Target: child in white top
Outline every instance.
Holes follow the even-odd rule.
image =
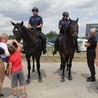
[[[1,34],[0,47],[4,49],[5,53],[6,54],[0,54],[0,55],[4,62],[8,62],[8,57],[10,54],[8,50],[7,43],[8,39],[8,35],[5,33],[3,33]]]

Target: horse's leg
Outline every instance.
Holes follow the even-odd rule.
[[[62,70],[63,62],[61,58],[60,70],[59,68],[60,72]],[[67,72],[69,67],[68,62],[68,57],[66,61],[67,66],[66,70]]]
[[[33,63],[32,72],[35,72],[35,67],[34,60],[34,56],[32,56]]]
[[[72,58],[71,58],[69,63],[69,67],[68,78],[70,80],[72,80],[71,72],[72,62]]]
[[[0,94],[1,92],[1,91],[4,79],[5,75],[5,67],[3,62],[1,58],[0,59]]]
[[[68,57],[67,59],[66,63],[67,61],[67,66],[66,70],[67,72],[69,68],[68,61]]]
[[[61,82],[64,82],[65,80],[65,61],[61,62],[63,63],[62,70],[62,75]]]
[[[41,82],[42,82],[41,74],[40,69],[40,56],[38,57],[36,57],[37,68],[38,76],[39,76],[38,81]]]
[[[30,61],[30,55],[25,54],[27,55],[26,56],[28,67],[28,76],[26,82],[26,84],[30,84],[30,72],[31,68]]]
[[[63,66],[63,62],[61,57],[61,62],[59,71],[60,70],[61,71]]]

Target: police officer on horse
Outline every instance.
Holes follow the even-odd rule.
[[[66,28],[67,31],[67,29],[70,24],[69,13],[65,11],[66,12],[63,12],[62,16],[64,17],[59,21],[58,28],[60,29],[59,34],[56,39],[55,41],[54,50],[52,53],[54,54],[52,55],[56,54],[59,46],[57,45],[59,45],[59,41],[62,37],[64,35],[64,31],[63,27],[65,24]],[[78,46],[77,37],[74,38],[75,42],[74,40],[75,43],[75,47],[78,54],[79,53]]]
[[[28,24],[28,28],[32,30],[36,30],[34,31],[37,32],[38,36],[41,40],[42,41],[43,53],[44,55],[47,51],[46,50],[46,40],[45,36],[42,32],[43,22],[42,17],[38,15],[39,10],[37,9],[39,8],[35,7],[32,9],[33,14],[34,15],[30,17]]]

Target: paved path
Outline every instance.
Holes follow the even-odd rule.
[[[41,63],[41,70],[43,81],[42,83],[39,83],[37,77],[37,73],[35,72],[36,73],[31,73],[31,82],[30,84],[26,86],[27,94],[28,94],[28,98],[98,98],[98,90],[96,89],[98,85],[98,68],[96,68],[96,78],[97,78],[96,82],[90,83],[86,82],[86,79],[89,75],[89,71],[86,63],[82,62],[81,63],[77,62],[75,62],[73,63],[72,72],[73,79],[74,80],[70,81],[67,79],[67,72],[66,74],[66,78],[64,83],[62,83],[60,82],[61,76],[60,78],[61,74],[62,73],[58,70],[59,66],[59,63]],[[13,98],[12,95],[10,84],[10,80],[6,77],[4,83],[3,89],[2,92],[6,95],[2,98]],[[23,66],[25,75],[25,79],[27,74],[27,69],[26,62],[23,62]],[[21,94],[20,91],[20,87],[18,91],[20,97]]]

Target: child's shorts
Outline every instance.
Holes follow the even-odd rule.
[[[11,80],[11,84],[12,88],[14,88],[18,86],[18,81],[20,86],[24,86],[25,84],[25,80],[24,76],[23,69],[18,70],[20,71],[14,72],[12,74]]]

